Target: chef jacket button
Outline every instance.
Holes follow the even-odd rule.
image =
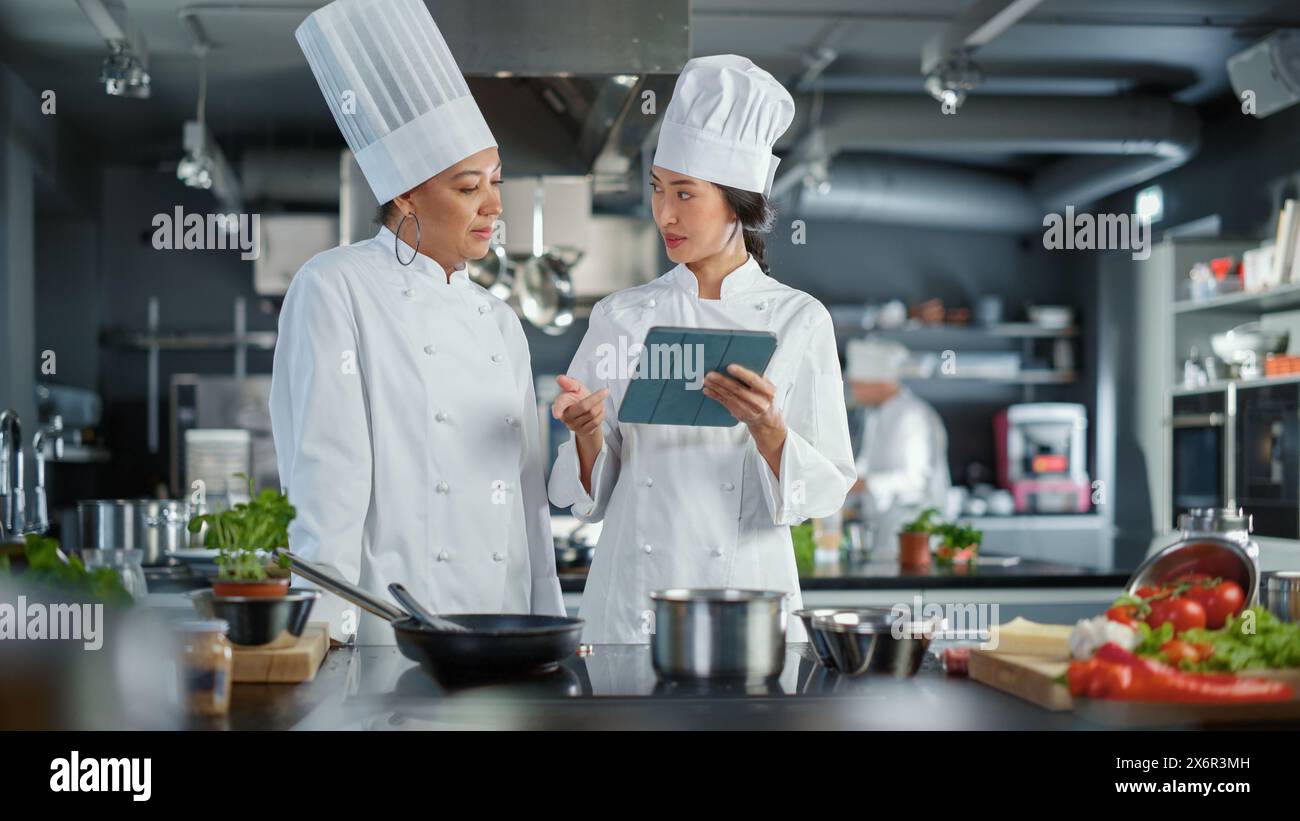
[[[435,487],[436,492],[444,494],[449,492],[449,484],[445,481],[438,481]]]
[[[656,307],[656,300],[652,298],[647,301],[647,307],[652,308]]]
[[[767,305],[767,301],[759,301],[755,306],[756,309],[761,311],[766,309]]]
[[[654,483],[653,477],[646,477],[643,482],[644,486],[648,487],[652,487]]]
[[[512,415],[507,415],[505,418],[506,423],[510,426],[516,428],[520,427],[520,420]]]
[[[483,304],[478,307],[478,312],[481,314],[485,314],[489,312],[490,306]]]
[[[403,295],[407,297],[413,297],[417,294],[414,288],[408,288],[403,291]]]
[[[427,355],[432,355],[436,350],[433,345],[426,345],[423,349]]]
[[[444,422],[447,418],[447,414],[442,411],[438,411],[435,415],[436,421],[440,422]]]
[[[437,556],[437,561],[441,562],[445,562],[449,561],[450,557],[446,551],[441,551]]]
[[[501,354],[493,354],[491,357],[492,362],[499,363],[503,361],[503,358]]]
[[[713,556],[719,558],[724,555],[724,551],[720,547],[716,547],[711,550]]]
[[[643,545],[643,550],[647,555],[652,553],[653,549],[651,544],[647,543]]]
[[[494,552],[492,555],[492,559],[497,562],[503,562],[504,558],[503,554],[499,552]]]
[[[721,486],[724,491],[729,492],[734,491],[735,485],[731,482],[724,482]]]

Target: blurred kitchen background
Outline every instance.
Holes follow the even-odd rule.
[[[832,310],[840,345],[870,333],[901,341],[912,353],[906,384],[935,407],[947,427],[955,507],[985,531],[985,551],[1109,570],[1130,570],[1187,507],[1243,505],[1270,550],[1300,552],[1300,383],[1288,351],[1300,354],[1300,279],[1294,266],[1300,159],[1300,5],[1280,0],[820,0],[808,6],[775,0],[446,0],[429,4],[499,142],[504,162],[506,243],[473,272],[524,317],[543,405],[582,337],[591,304],[611,291],[648,281],[671,268],[649,214],[647,167],[676,72],[690,56],[732,52],[750,57],[792,89],[799,113],[778,148],[777,227],[767,245],[774,276],[817,297]],[[1,429],[26,452],[24,526],[77,539],[77,500],[147,497],[184,500],[197,477],[217,496],[237,468],[277,485],[266,402],[279,307],[291,275],[313,253],[374,234],[374,201],[347,152],[291,32],[318,3],[145,0],[0,0],[0,407],[14,410]],[[1046,250],[1044,215],[1077,212],[1145,215],[1153,221],[1149,259],[1125,250]],[[260,214],[261,251],[155,249],[158,216]],[[962,365],[945,371],[946,350]]]

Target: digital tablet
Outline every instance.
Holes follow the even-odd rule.
[[[708,329],[654,326],[649,331],[618,414],[621,423],[730,427],[739,423],[722,404],[703,394],[703,377],[712,370],[728,376],[726,367],[736,363],[759,374],[764,373],[776,348],[777,336],[771,332],[721,329]]]

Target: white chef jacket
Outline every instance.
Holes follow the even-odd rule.
[[[448,282],[441,265],[402,243],[402,259],[415,258],[408,267],[395,260],[393,232],[383,227],[375,238],[317,254],[294,276],[283,304],[274,359],[270,407],[279,474],[297,514],[289,528],[290,549],[388,601],[387,584],[398,581],[434,613],[516,613],[565,614],[554,559],[529,349],[519,321],[510,308],[457,270]],[[354,630],[361,644],[393,644],[395,639],[386,622],[325,593],[312,616],[329,618],[331,637],[342,640]]]
[[[924,508],[932,506],[944,512],[951,480],[947,460],[947,433],[942,421],[932,407],[905,387],[900,387],[898,393],[865,414],[861,446],[857,463],[858,474],[866,483],[863,505],[864,518],[874,530],[873,549],[880,558],[897,555],[897,532],[902,525],[911,520]]]
[[[551,500],[584,521],[604,521],[578,614],[586,621],[582,640],[594,643],[646,643],[653,628],[651,590],[673,587],[714,588],[728,587],[788,591],[790,610],[802,606],[789,527],[811,517],[824,517],[840,509],[855,477],[841,374],[831,318],[816,299],[766,276],[752,256],[722,281],[720,300],[700,299],[695,274],[683,264],[650,283],[607,296],[594,307],[588,330],[567,373],[594,391],[609,387],[603,428],[604,445],[593,466],[590,495],[582,487],[573,436],[560,446],[549,484]],[[777,479],[744,424],[723,428],[618,423],[617,414],[629,383],[629,368],[610,368],[610,357],[643,343],[648,329],[655,325],[771,331],[778,337],[777,349],[765,375],[778,387],[775,400],[788,428]],[[787,640],[807,640],[798,618],[788,620]]]

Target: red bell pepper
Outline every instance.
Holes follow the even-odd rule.
[[[1211,674],[1186,672],[1154,660],[1142,659],[1115,643],[1107,643],[1098,649],[1091,660],[1071,662],[1067,675],[1071,695],[1120,700],[1218,704],[1274,702],[1290,700],[1293,696],[1293,689],[1284,682],[1239,677],[1231,674]]]

